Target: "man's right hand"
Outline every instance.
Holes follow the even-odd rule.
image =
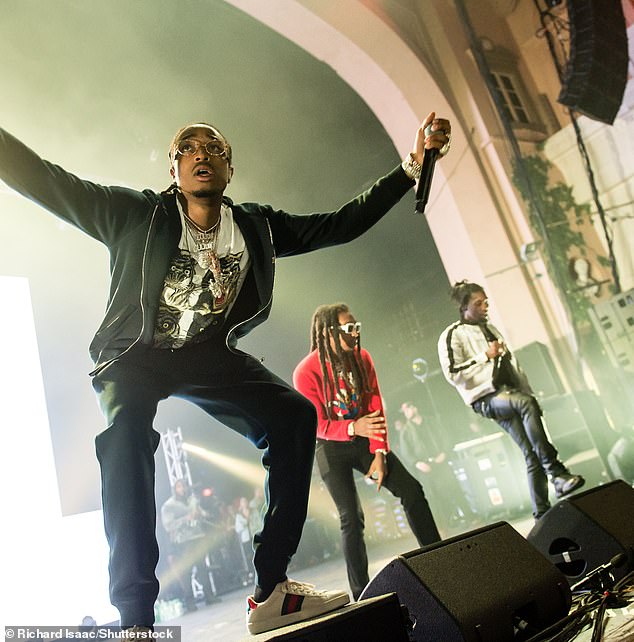
[[[386,433],[386,422],[384,417],[380,415],[380,411],[378,410],[354,420],[354,432],[356,436],[361,436],[374,439],[384,440]]]
[[[486,353],[487,357],[491,360],[499,356],[504,355],[505,351],[505,347],[503,342],[496,341],[489,342],[489,347]]]

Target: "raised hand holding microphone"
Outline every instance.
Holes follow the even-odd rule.
[[[423,213],[428,200],[436,160],[440,155],[441,159],[449,151],[451,136],[451,126],[449,120],[435,117],[435,112],[431,112],[421,125],[417,132],[413,150],[403,162],[403,168],[410,178],[418,181],[416,193],[416,212]]]

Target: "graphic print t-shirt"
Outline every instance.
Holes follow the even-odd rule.
[[[154,334],[154,346],[160,348],[177,348],[203,340],[212,331],[220,327],[234,303],[244,280],[249,264],[249,258],[244,239],[229,207],[223,204],[216,245],[216,249],[225,283],[224,294],[215,298],[209,286],[215,279],[211,271],[200,266],[196,260],[196,246],[187,225],[179,202],[182,232],[177,251],[173,257],[163,286]]]
[[[343,419],[355,419],[359,413],[359,401],[357,393],[354,387],[352,373],[345,373],[345,375],[339,374],[337,378],[337,384],[335,398],[332,403],[332,410],[337,417]]]

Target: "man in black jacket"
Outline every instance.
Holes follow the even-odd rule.
[[[364,193],[335,212],[298,216],[253,203],[235,205],[223,194],[233,175],[231,146],[217,128],[201,122],[179,130],[170,145],[172,186],[162,193],[101,186],[80,179],[42,159],[9,134],[0,129],[0,176],[8,185],[106,245],[110,253],[111,285],[106,315],[89,348],[95,364],[93,382],[108,428],[96,437],[97,456],[101,467],[104,522],[110,549],[110,595],[130,639],[153,625],[158,582],[154,573],[159,553],[155,535],[154,454],[160,440],[152,425],[158,402],[170,396],[187,399],[264,450],[267,508],[263,527],[254,537],[257,588],[248,599],[247,625],[250,633],[258,633],[317,615],[347,603],[345,591],[321,591],[287,578],[286,568],[298,545],[306,513],[315,442],[316,420],[314,406],[257,360],[236,348],[237,340],[267,318],[271,307],[275,259],[350,241],[369,229],[410,189],[419,175],[425,147],[447,152],[451,126],[432,112],[417,132],[412,153],[399,166]]]

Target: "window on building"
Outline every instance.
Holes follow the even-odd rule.
[[[502,100],[503,108],[510,121],[517,123],[527,124],[530,122],[527,109],[522,101],[517,87],[512,76],[508,74],[493,71],[492,74],[496,87]]]

